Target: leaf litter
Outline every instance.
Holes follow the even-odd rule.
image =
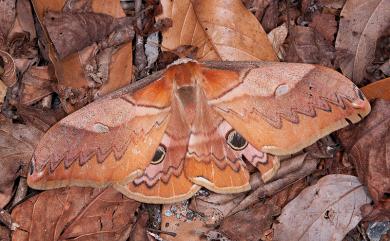
[[[0,237],[5,240],[61,240],[78,238],[82,240],[298,240],[309,236],[313,240],[345,240],[353,234],[360,239],[378,240],[386,236],[386,231],[372,231],[390,218],[389,185],[389,149],[388,101],[375,99],[388,99],[389,55],[388,0],[356,1],[352,0],[284,1],[271,0],[189,1],[124,0],[120,2],[89,0],[6,0],[0,2],[2,24],[0,28],[0,101],[1,108],[0,137],[0,204],[2,208],[0,216]],[[361,86],[372,82],[362,90],[373,103],[372,113],[361,123],[339,131],[330,137],[332,143],[320,141],[296,155],[285,157],[275,178],[264,184],[256,173],[251,175],[252,192],[234,195],[222,195],[203,190],[186,202],[168,205],[144,205],[129,199],[111,189],[67,188],[38,192],[27,187],[25,178],[34,146],[45,131],[63,117],[100,97],[164,67],[179,57],[191,57],[200,60],[255,60],[296,62],[320,64],[337,69]]]

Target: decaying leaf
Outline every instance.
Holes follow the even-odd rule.
[[[333,66],[332,62],[334,58],[335,52],[334,47],[329,44],[319,33],[312,28],[308,27],[299,26],[295,26],[290,29],[290,34],[287,40],[290,44],[286,52],[285,60],[288,62],[292,62],[313,63],[320,64],[325,66],[332,67]]]
[[[390,1],[386,0],[347,0],[341,13],[341,18],[337,37],[335,45],[337,49],[341,49],[347,51],[347,57],[340,61],[340,68],[345,75],[350,78],[356,83],[361,83],[361,82],[365,76],[367,66],[371,63],[374,58],[377,40],[389,25],[390,21]]]
[[[36,145],[43,133],[39,130],[32,126],[17,124],[13,124],[1,115],[0,116],[0,167],[0,207],[3,207],[10,201],[15,179],[20,175],[25,176],[27,175],[27,168]]]
[[[162,0],[163,14],[158,17],[171,18],[173,22],[173,26],[163,33],[163,37],[162,46],[163,50],[172,50],[177,48],[182,45],[192,45],[199,48],[197,55],[198,60],[262,60],[277,61],[277,58],[271,46],[263,29],[257,20],[244,6],[240,0],[218,1],[197,0],[193,1],[188,0],[178,1]]]
[[[73,187],[71,188],[64,188],[46,191],[27,200],[15,208],[12,212],[12,219],[21,226],[12,233],[12,240],[18,241],[31,240],[67,240],[71,239],[78,240],[116,240],[131,226],[135,223],[134,214],[140,204],[133,200],[127,198],[112,188],[104,189],[83,188]]]
[[[390,101],[378,100],[375,103],[369,116],[357,125],[339,131],[339,137],[346,150],[348,157],[356,168],[359,177],[367,186],[371,196],[376,203],[381,202],[389,202],[390,184],[390,108],[389,110]]]
[[[303,191],[293,200],[284,207],[281,214],[278,219],[280,223],[274,226],[274,240],[277,241],[303,241],[318,240],[322,241],[331,240],[333,241],[342,240],[347,233],[358,224],[362,217],[361,215],[360,208],[363,204],[369,203],[370,199],[365,190],[364,186],[359,182],[357,177],[346,175],[333,174],[335,175],[328,175],[322,178],[314,185],[307,188]]]
[[[322,14],[315,14],[313,17],[312,22],[308,25],[313,28],[318,32],[327,40],[331,43],[333,41],[335,36],[334,36],[337,30],[337,23],[335,19],[335,16],[332,14],[320,13]]]
[[[249,241],[256,241],[263,238],[266,230],[270,229],[273,222],[274,216],[276,216],[280,213],[280,209],[276,206],[270,204],[264,205],[259,203],[249,209],[239,212],[223,220],[222,224],[218,229],[220,232],[232,240]]]

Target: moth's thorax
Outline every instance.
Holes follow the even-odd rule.
[[[192,123],[195,117],[196,109],[196,102],[195,104],[196,96],[196,87],[194,86],[182,86],[184,87],[177,88],[176,91],[176,95],[180,104],[182,108],[181,114],[182,114],[183,119],[185,119],[188,124]]]

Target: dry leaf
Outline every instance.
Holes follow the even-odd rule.
[[[315,14],[313,17],[312,22],[308,25],[313,28],[323,36],[327,41],[332,42],[333,42],[337,28],[337,23],[334,15],[330,14],[320,13],[322,14]]]
[[[361,88],[362,91],[366,97],[367,98],[371,100],[378,98],[381,99],[390,100],[390,77],[388,78],[376,81],[372,83]]]
[[[309,27],[295,26],[290,29],[290,34],[287,40],[290,43],[286,53],[285,61],[290,62],[296,62],[307,63],[320,64],[325,66],[332,67],[333,66],[332,62],[334,58],[335,51],[333,47],[317,32],[313,29]]]
[[[0,78],[3,82],[5,85],[9,87],[14,85],[17,81],[16,72],[16,68],[14,60],[12,56],[7,52],[0,50],[0,69],[3,69],[0,73]]]
[[[3,83],[1,79],[0,80],[0,104],[2,104],[4,101],[5,95],[6,97],[7,90],[7,86]],[[1,105],[0,106],[1,109]]]
[[[389,110],[390,101],[378,100],[373,106],[370,114],[361,122],[356,125],[343,129],[338,132],[338,136],[346,150],[348,157],[356,168],[359,177],[367,186],[371,196],[376,203],[381,202],[389,202],[390,184],[390,108]]]
[[[12,240],[16,241],[31,240],[117,240],[135,221],[134,214],[138,207],[139,203],[123,196],[123,195],[111,188],[105,189],[99,189],[71,187],[45,191],[25,201],[12,210],[12,219],[21,226],[12,233]]]
[[[108,64],[103,68],[97,68],[98,73],[105,72],[102,74],[108,76],[106,82],[101,85],[96,85],[86,72],[86,66],[93,58],[98,51],[98,45],[95,44],[85,48],[77,53],[71,54],[64,59],[60,60],[55,56],[53,47],[49,49],[49,56],[55,68],[55,74],[59,83],[60,98],[65,110],[69,113],[83,106],[89,102],[95,97],[109,93],[130,83],[132,79],[132,47],[131,42],[122,45],[113,52]],[[117,18],[125,17],[119,1],[113,2],[109,0],[91,0],[91,10],[97,14],[107,14]],[[46,11],[54,11],[58,12],[62,10],[65,0],[33,0],[33,4],[39,20],[42,26],[45,26],[44,19],[44,15]],[[120,31],[112,36],[111,34],[106,43],[102,41],[101,45],[107,47],[107,44],[116,43],[117,40],[127,36],[128,31]]]
[[[161,1],[163,7],[163,14],[158,17],[164,18],[171,18],[173,22],[173,26],[163,33],[162,49],[170,51],[177,48],[182,45],[191,45],[200,48],[196,57],[200,60],[230,60],[234,61],[243,60],[262,60],[277,61],[277,58],[269,42],[265,33],[257,19],[246,9],[240,0],[220,0],[216,1],[198,0],[191,1],[187,0],[178,1],[165,0]]]
[[[389,25],[390,21],[390,1],[386,0],[348,0],[345,5],[341,13],[341,18],[337,37],[335,45],[337,49],[342,49],[352,56],[350,58],[346,58],[340,62],[340,68],[344,74],[356,83],[361,83],[366,73],[366,67],[371,63],[374,58],[377,40]]]
[[[15,179],[20,175],[27,176],[27,168],[36,145],[43,134],[41,131],[32,126],[17,124],[13,124],[1,115],[0,116],[0,192],[0,208],[2,208],[10,201]]]
[[[50,95],[53,91],[51,85],[54,79],[54,77],[50,75],[49,71],[48,66],[33,66],[23,75],[22,80],[22,88],[20,96],[22,105],[30,105],[40,100],[46,96]]]
[[[357,177],[346,175],[327,175],[319,180],[316,184],[307,188],[303,191],[293,200],[284,207],[281,214],[278,219],[280,223],[275,225],[274,230],[274,241],[282,241],[286,240],[291,241],[308,241],[315,240],[324,241],[331,240],[333,241],[342,240],[347,233],[358,224],[361,219],[360,207],[364,204],[369,203],[370,199],[367,194],[362,184],[358,181]]]
[[[249,209],[239,212],[223,220],[222,225],[217,229],[224,235],[233,240],[248,241],[256,241],[263,237],[263,233],[267,230],[270,229],[273,222],[274,216],[276,216],[280,213],[280,209],[276,206],[269,204],[264,205],[264,204],[259,203]]]
[[[2,0],[4,1],[0,1],[0,11],[1,9],[0,20],[1,24],[0,25],[0,49],[6,49],[6,44],[8,34],[14,24],[16,11],[16,1],[14,0]]]
[[[275,28],[270,32],[269,32],[267,36],[272,45],[272,46],[274,50],[277,54],[278,58],[282,60],[284,59],[285,52],[282,46],[286,39],[288,34],[288,30],[287,25],[288,24],[284,23],[283,24],[276,28]]]

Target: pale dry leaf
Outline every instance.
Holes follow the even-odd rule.
[[[364,187],[355,176],[335,174],[333,175],[328,175],[320,179],[316,184],[305,189],[294,199],[283,208],[282,213],[277,220],[281,223],[274,225],[274,241],[309,241],[313,240],[324,241],[331,241],[343,240],[344,236],[353,228],[357,225],[362,218],[360,210],[361,206],[371,201]]]
[[[6,86],[10,87],[14,85],[17,81],[16,72],[16,67],[14,59],[9,53],[4,51],[0,50],[0,68],[1,66],[2,70],[0,73],[0,78]]]
[[[267,37],[263,29],[257,20],[245,7],[240,0],[219,0],[215,1],[199,0],[184,0],[180,1],[162,0],[163,14],[158,18],[172,18],[173,26],[163,33],[162,49],[170,51],[177,48],[182,45],[191,45],[199,48],[197,55],[198,60],[229,60],[233,61],[246,60],[260,60],[277,61],[277,58]]]
[[[0,20],[1,24],[0,25],[0,49],[5,49],[7,44],[6,42],[8,34],[13,25],[15,20],[16,8],[16,1],[14,0],[3,0],[5,1],[0,1],[0,10],[1,8]]]
[[[139,203],[133,200],[127,198],[112,188],[102,189],[72,187],[70,188],[62,188],[45,191],[25,201],[12,210],[12,219],[21,226],[12,233],[12,240],[16,241],[35,240],[116,240],[131,226],[135,223],[134,214],[139,207]]]
[[[366,72],[366,67],[372,62],[374,58],[377,40],[389,25],[390,21],[390,1],[386,0],[348,0],[345,5],[341,13],[341,18],[338,33],[336,40],[335,47],[343,50],[350,54],[352,58],[346,58],[340,61],[340,68],[345,75],[350,78],[356,83],[361,83],[365,76]]]
[[[282,46],[286,39],[288,34],[288,30],[287,25],[288,24],[284,23],[283,24],[274,29],[270,32],[269,32],[267,36],[272,45],[273,48],[279,59],[282,60],[284,59],[284,54],[285,56],[284,50]]]
[[[6,95],[7,91],[7,87],[1,80],[0,78],[0,104],[4,103],[4,99]]]

